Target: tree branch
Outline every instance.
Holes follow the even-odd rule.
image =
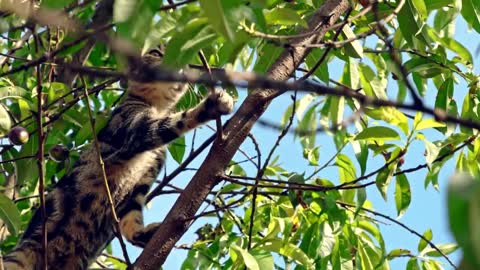
[[[272,89],[264,91],[253,91],[246,99],[237,112],[228,123],[224,130],[224,138],[217,138],[212,147],[205,161],[186,188],[184,192],[180,195],[172,209],[135,263],[133,268],[146,270],[155,269],[162,265],[175,244],[186,231],[192,222],[186,221],[194,215],[217,182],[217,177],[222,174],[224,169],[235,153],[246,138],[254,124],[267,108],[269,104],[268,97],[278,91]],[[312,18],[309,22],[309,28],[305,31],[312,31],[319,28],[318,34],[296,40],[297,43],[309,43],[318,42],[324,35],[327,28],[338,20],[340,16],[349,8],[348,0],[331,0],[326,2]],[[311,50],[307,48],[295,48],[284,51],[269,69],[267,75],[274,80],[287,80]]]

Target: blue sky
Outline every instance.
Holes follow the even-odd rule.
[[[433,243],[448,243],[453,241],[449,231],[446,216],[446,190],[448,179],[454,172],[454,159],[447,162],[441,172],[439,178],[440,191],[436,191],[430,186],[425,190],[424,183],[426,169],[408,175],[412,191],[412,202],[407,212],[401,217],[400,221],[421,234],[428,229],[433,229]],[[302,156],[302,149],[299,142],[294,140],[293,135],[289,134],[283,140],[276,152],[280,157],[279,161],[285,169],[301,173],[306,170],[311,170]],[[385,221],[380,227],[386,243],[387,251],[398,248],[404,248],[416,253],[419,238],[389,221]],[[145,223],[162,221],[174,202],[176,195],[163,195],[153,200],[151,207],[145,211]],[[388,193],[389,198],[387,202],[383,200],[375,186],[367,188],[368,199],[372,202],[375,210],[395,218],[396,212],[393,194],[394,188],[393,180]],[[478,33],[468,30],[463,20],[459,19],[457,23],[456,35],[458,40],[474,54],[480,43],[480,38]],[[291,104],[291,100],[287,94],[275,100],[264,115],[264,119],[278,122],[279,116],[283,114],[287,106]],[[265,152],[270,149],[278,135],[277,131],[255,125],[253,133]],[[415,142],[410,148],[402,168],[409,168],[425,163],[423,143]],[[320,147],[320,164],[325,163],[335,152],[333,140],[331,136],[324,134],[318,134],[317,143]],[[179,269],[186,255],[186,251],[174,249],[164,265],[164,269]],[[204,218],[194,223],[190,229],[177,244],[192,243],[196,238],[194,231],[208,220]],[[462,101],[467,89],[465,82],[461,78],[455,86],[455,97],[459,105]],[[329,63],[330,74],[333,79],[338,80],[343,69],[343,64]],[[370,156],[367,172],[377,169],[384,164],[383,157],[374,157]],[[180,186],[185,186],[193,174],[192,170],[181,174],[175,179],[174,184]],[[427,105],[432,107],[437,90],[430,85],[425,98]],[[198,145],[213,132],[204,127],[197,134],[196,146]],[[405,269],[407,259],[400,258],[393,261],[390,269]],[[436,131],[430,131],[425,134],[430,140],[441,139],[443,135]],[[331,168],[322,173],[329,179],[336,179],[337,169]],[[255,155],[251,143],[247,140],[241,148],[253,156]],[[167,164],[167,171],[170,172],[176,168],[177,164],[170,158]],[[133,247],[128,247],[131,258],[135,258],[141,250]],[[203,153],[190,167],[198,168],[205,156]],[[460,254],[457,252],[450,257],[456,262],[460,259]],[[245,159],[242,155],[237,154],[234,159],[238,161]],[[347,147],[345,154],[353,156],[353,151]],[[121,254],[115,242],[114,249],[116,254]],[[190,144],[192,135],[188,133],[186,141]],[[480,59],[477,54],[473,56],[477,63]],[[474,72],[478,74],[480,70],[477,65]],[[390,87],[395,88],[394,82],[389,82]],[[449,264],[444,264],[445,269],[450,269]],[[242,90],[241,97],[246,95]]]

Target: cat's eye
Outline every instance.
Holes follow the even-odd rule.
[[[148,56],[149,55],[157,57],[163,57],[163,53],[158,49],[152,49],[148,52]]]

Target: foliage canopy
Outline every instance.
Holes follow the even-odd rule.
[[[71,169],[79,154],[93,139],[87,102],[91,105],[96,132],[103,126],[125,90],[121,77],[127,62],[125,55],[142,52],[161,44],[165,44],[164,65],[174,69],[189,66],[223,80],[226,91],[237,98],[238,111],[225,128],[225,144],[220,137],[179,139],[170,145],[169,152],[179,168],[159,178],[159,186],[150,197],[181,192],[174,179],[216,139],[203,166],[228,152],[229,158],[210,171],[220,171],[200,200],[209,206],[193,215],[183,212],[188,222],[201,218],[205,224],[197,233],[198,239],[190,244],[181,269],[388,269],[394,260],[406,257],[405,269],[443,269],[456,267],[447,256],[457,249],[457,244],[434,244],[432,231],[418,232],[401,222],[401,217],[412,205],[411,172],[426,170],[424,186],[437,188],[447,179],[440,171],[446,166],[454,166],[460,173],[451,178],[448,199],[449,219],[453,234],[465,253],[460,269],[478,269],[480,265],[478,198],[480,193],[480,141],[477,136],[480,125],[480,78],[474,66],[475,49],[464,45],[465,34],[454,32],[459,21],[467,25],[478,40],[480,31],[480,2],[476,0],[386,0],[382,1],[312,0],[189,0],[185,1],[131,0],[102,1],[45,0],[41,1],[0,1],[0,47],[0,133],[2,137],[0,182],[4,183],[4,194],[0,194],[0,218],[4,221],[2,252],[10,250],[30,220],[33,208],[37,207],[39,190],[47,190]],[[383,221],[396,224],[401,233],[418,235],[418,250],[387,249],[380,225]],[[204,83],[193,84],[177,107],[184,108],[194,107],[218,80],[202,78]],[[377,211],[368,195],[376,191],[386,200],[389,196],[393,188],[397,217],[390,217]],[[19,146],[12,145],[6,136],[15,125],[25,127],[30,135],[28,142]],[[250,131],[253,122],[277,131],[278,137],[271,138],[274,146],[256,142],[262,131]],[[273,122],[258,118],[274,98],[282,100],[283,106]],[[278,151],[277,146],[293,136],[295,147],[301,147],[303,155],[293,156]],[[97,266],[127,267],[123,259],[105,255],[98,259]],[[63,151],[58,145],[66,147],[70,153],[65,159],[46,155],[52,149]],[[290,91],[262,90],[262,86],[282,85]],[[175,216],[184,209],[180,199],[171,211]],[[246,150],[243,141],[250,132],[248,141],[255,145]],[[167,231],[162,234],[174,234],[177,239],[184,233]],[[202,167],[192,181],[202,178]],[[140,267],[144,261],[142,255],[135,264]],[[328,143],[332,152],[322,151]],[[153,270],[162,265],[155,261]],[[181,196],[197,196],[186,192]],[[113,253],[110,246],[105,253]]]

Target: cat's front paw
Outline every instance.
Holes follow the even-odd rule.
[[[205,104],[206,108],[206,110],[211,118],[216,118],[217,116],[224,115],[231,113],[233,110],[233,106],[234,104],[233,99],[227,92],[223,91],[217,91],[214,93],[209,95]]]

